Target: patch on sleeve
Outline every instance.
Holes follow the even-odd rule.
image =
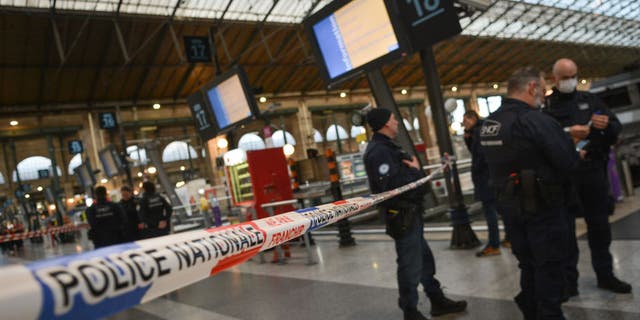
[[[389,171],[389,165],[386,163],[384,163],[380,165],[378,169],[380,175],[386,175]]]

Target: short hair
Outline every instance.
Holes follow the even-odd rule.
[[[517,69],[511,76],[508,81],[508,85],[507,92],[509,94],[519,92],[525,89],[528,84],[532,81],[539,82],[540,78],[544,78],[544,73],[537,68],[530,66]]]
[[[144,182],[142,187],[146,193],[155,193],[156,190],[155,185],[155,184],[149,181],[145,181],[147,182]]]
[[[132,192],[132,188],[131,187],[127,185],[123,185],[120,190],[123,191]]]
[[[107,191],[106,187],[102,186],[99,186],[95,188],[95,192],[96,198],[106,199]]]
[[[474,110],[468,110],[464,113],[463,117],[468,118],[472,118],[478,120],[479,118],[479,117],[478,113]]]

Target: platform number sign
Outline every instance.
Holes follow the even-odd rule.
[[[73,140],[68,142],[68,149],[70,154],[78,154],[83,152],[83,145],[81,140]]]
[[[385,0],[388,9],[394,20],[398,18],[411,47],[412,52],[419,51],[447,38],[459,34],[461,30],[457,14],[453,6],[453,1],[445,0]]]
[[[111,112],[105,112],[99,114],[100,128],[105,129],[113,129],[117,127],[117,121],[115,115],[115,113]]]
[[[212,126],[208,119],[207,116],[206,112],[201,105],[202,104],[196,104],[192,106],[191,105],[193,115],[196,121],[198,131],[202,131],[207,129]]]
[[[187,56],[187,60],[192,63],[203,62],[211,62],[211,52],[209,44],[209,40],[207,37],[203,37],[185,36],[184,39],[185,48]]]
[[[42,169],[38,170],[38,178],[40,179],[44,179],[49,178],[50,173],[48,169]]]

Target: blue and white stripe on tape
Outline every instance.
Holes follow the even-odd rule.
[[[116,313],[193,283],[248,260],[258,253],[291,240],[305,233],[354,215],[381,202],[427,182],[441,168],[426,177],[397,189],[374,195],[358,197],[285,213],[276,216],[229,226],[188,232],[112,246],[80,254],[31,263],[27,265],[16,265],[0,268],[0,310],[2,319],[92,319],[104,317]]]

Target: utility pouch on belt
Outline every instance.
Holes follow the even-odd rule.
[[[415,215],[418,210],[414,207],[404,207],[406,208],[391,209],[387,209],[385,218],[386,222],[386,233],[394,239],[398,239],[403,237],[410,230],[414,227]]]
[[[536,174],[535,170],[530,170],[522,170],[520,174],[521,192],[521,202],[522,210],[525,214],[534,215],[537,213],[540,208],[538,204],[537,191],[537,183]]]

